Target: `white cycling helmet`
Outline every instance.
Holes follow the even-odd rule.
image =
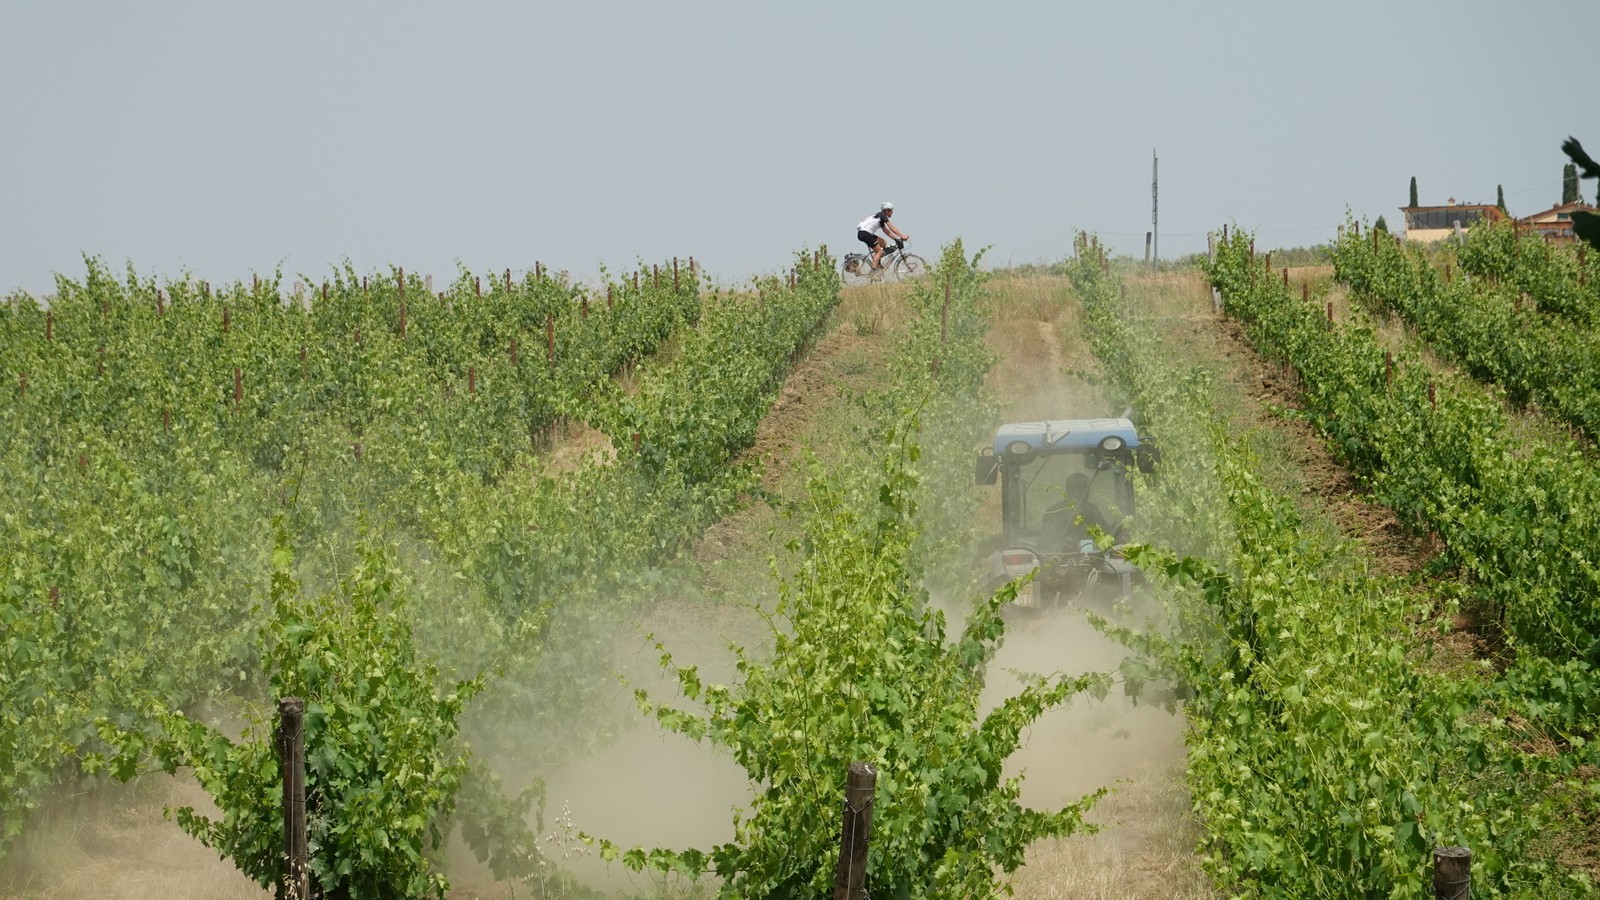
[[[894,207],[894,203],[886,201],[881,204],[880,211],[888,210],[892,210]]]

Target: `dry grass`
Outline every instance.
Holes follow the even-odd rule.
[[[841,301],[835,314],[838,320],[850,323],[857,336],[868,337],[881,333],[902,331],[914,315],[914,311],[906,299],[910,284],[884,282],[880,283],[844,287],[840,292]]]
[[[0,869],[0,896],[22,900],[74,900],[93,897],[176,900],[259,900],[272,895],[254,884],[232,865],[164,819],[163,807],[194,806],[198,812],[216,814],[208,796],[190,779],[177,779],[151,774],[129,784],[101,783],[74,793],[64,788],[48,799],[44,809],[35,815]]]
[[[1088,819],[1103,828],[1099,833],[1041,842],[1030,849],[1027,864],[1011,878],[1016,897],[1022,900],[1055,900],[1060,897],[1081,900],[1125,900],[1129,898],[1169,898],[1173,900],[1208,900],[1217,896],[1193,851],[1202,834],[1190,811],[1181,765],[1152,763],[1135,776],[1117,785],[1114,792],[1099,803]]]
[[[569,474],[576,471],[592,458],[602,462],[615,458],[615,449],[610,440],[604,433],[583,422],[562,420],[553,425],[550,431],[550,446],[542,455],[543,473],[553,475]]]

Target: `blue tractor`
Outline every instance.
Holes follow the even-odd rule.
[[[1131,468],[1149,471],[1155,460],[1154,447],[1141,440],[1131,419],[1121,418],[1055,420],[1006,424],[997,431],[992,445],[982,449],[975,461],[975,481],[980,485],[1000,484],[1003,529],[991,544],[993,550],[984,561],[983,587],[992,590],[1032,572],[1035,577],[1018,591],[1014,606],[1024,609],[1046,610],[1115,593],[1128,598],[1137,571],[1116,552],[1114,538],[1135,513]],[[1113,537],[1109,546],[1096,545],[1090,525]]]

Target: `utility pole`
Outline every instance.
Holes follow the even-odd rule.
[[[1153,148],[1152,153],[1152,211],[1153,259],[1159,261],[1158,198],[1158,159]]]

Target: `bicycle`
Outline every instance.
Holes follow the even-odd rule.
[[[922,257],[905,251],[905,241],[897,240],[884,253],[876,270],[872,267],[870,253],[847,253],[840,266],[845,283],[853,285],[879,282],[887,275],[896,280],[908,280],[918,278],[927,272],[927,263]]]

